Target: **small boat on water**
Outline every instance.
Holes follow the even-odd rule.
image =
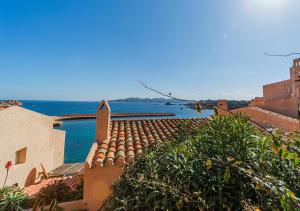
[[[176,105],[170,102],[168,102],[164,104],[167,105]]]

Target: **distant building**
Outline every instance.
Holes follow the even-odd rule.
[[[263,97],[257,97],[251,101],[250,106],[231,110],[231,112],[236,113],[241,113],[246,115],[256,122],[268,128],[280,128],[286,131],[300,131],[300,127],[299,122],[297,118],[299,118],[300,96],[300,58],[294,60],[293,65],[290,69],[290,79],[270,84],[264,85],[263,88]],[[227,115],[231,113],[225,111],[229,108],[226,100],[218,100],[218,106],[222,109],[218,109],[219,114],[223,115]]]
[[[53,118],[16,106],[12,106],[4,109],[0,110],[0,182],[1,187],[4,182],[6,174],[5,165],[7,161],[12,161],[12,165],[7,180],[6,185],[17,185],[21,187],[25,187],[35,183],[38,173],[42,171],[41,164],[49,171],[63,164],[64,156],[65,132],[59,130],[53,129]]]
[[[177,130],[180,123],[186,122],[192,127],[200,126],[206,122],[206,118],[186,119],[141,119],[137,120],[133,119],[127,120],[111,120],[111,113],[110,108],[107,102],[103,101],[98,108],[96,122],[96,139],[90,150],[85,163],[84,176],[84,195],[83,199],[84,207],[90,210],[97,210],[108,197],[111,192],[111,186],[116,179],[122,174],[124,165],[127,163],[131,162],[146,151],[149,145],[161,143],[173,134]]]
[[[298,117],[298,113],[300,102],[300,58],[293,61],[293,65],[290,69],[290,79],[265,85],[263,87],[263,97],[259,98],[260,97],[256,98],[251,101],[250,106],[255,107],[259,107],[271,111],[284,115],[294,117]]]

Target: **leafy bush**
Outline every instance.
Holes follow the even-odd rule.
[[[82,199],[83,195],[83,183],[81,182],[76,189],[77,190],[71,190],[69,186],[63,181],[56,181],[51,184],[41,189],[35,199],[35,203],[34,208],[43,208],[47,205],[49,205],[49,210],[60,210],[57,204],[57,203],[61,202],[65,202],[75,200]]]
[[[0,189],[0,210],[3,211],[16,211],[23,210],[30,207],[31,205],[31,201],[29,197],[25,194],[24,194],[20,188],[16,187],[4,187]]]
[[[116,183],[112,185],[113,192],[111,196],[104,204],[106,210],[200,210],[247,210],[251,209],[274,210],[300,210],[300,160],[297,154],[289,151],[287,147],[266,134],[262,134],[252,124],[248,122],[246,117],[236,117],[232,116],[222,117],[215,116],[206,125],[193,131],[187,125],[183,125],[174,139],[166,142],[157,149],[151,150],[131,164],[126,167],[124,173]],[[292,136],[290,139],[290,144],[299,143],[299,137]],[[279,138],[285,138],[280,134],[275,134]],[[291,139],[297,139],[294,143]]]

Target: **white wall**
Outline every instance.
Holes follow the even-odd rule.
[[[36,177],[41,170],[40,162],[44,165],[47,171],[51,170],[62,164],[63,164],[64,156],[65,132],[53,129],[53,118],[16,106],[13,106],[0,111],[0,186],[2,186],[5,178],[6,172],[4,166],[7,161],[12,161],[13,165],[9,172],[9,173],[6,185],[11,185],[17,183],[22,188],[25,184],[29,185],[33,182],[32,178]],[[15,164],[16,155],[16,151],[21,149],[27,147],[26,163],[20,164]]]

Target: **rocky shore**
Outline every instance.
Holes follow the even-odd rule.
[[[239,108],[246,107],[248,106],[250,102],[245,100],[228,100],[228,109],[230,110]],[[217,105],[218,101],[216,100],[200,100],[200,104],[202,105],[202,109],[212,109],[214,108],[212,107]],[[186,106],[194,109],[195,107],[195,103],[187,103]],[[211,104],[212,106],[210,106]]]
[[[21,106],[23,105],[22,102],[21,102],[17,100],[3,100],[5,101],[0,101],[0,108],[6,108],[12,106]]]

